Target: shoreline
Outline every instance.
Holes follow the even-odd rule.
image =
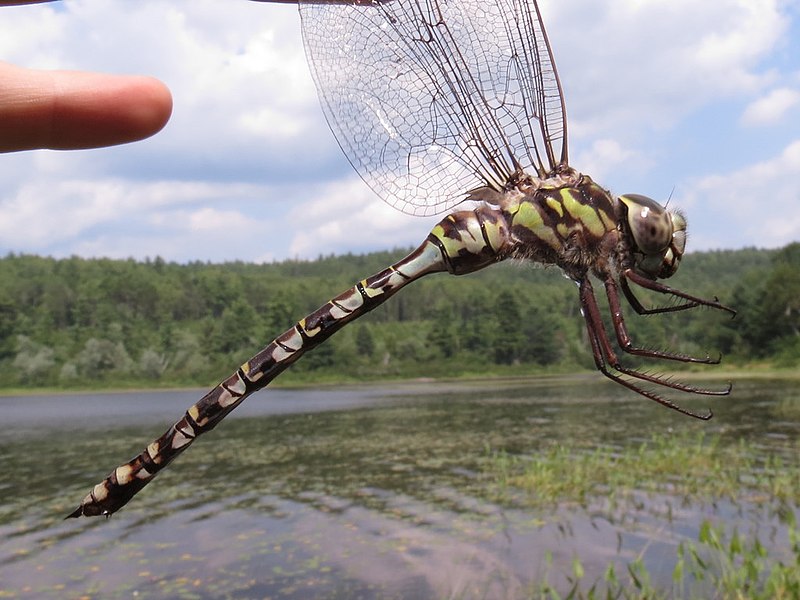
[[[316,381],[298,381],[288,377],[286,382],[277,381],[270,384],[268,388],[287,389],[316,389],[358,387],[378,387],[390,385],[406,385],[410,386],[426,384],[469,383],[532,382],[536,381],[549,382],[560,379],[572,380],[597,375],[597,382],[607,381],[601,374],[593,370],[543,373],[532,373],[516,375],[503,373],[445,377],[408,377],[365,379],[360,380],[345,378],[334,379],[327,377],[321,377]],[[0,389],[0,398],[11,397],[66,395],[124,394],[128,393],[197,392],[201,394],[213,389],[214,385],[164,385],[144,386],[139,383],[133,383],[129,386],[99,386],[83,388],[33,387]],[[670,377],[679,377],[686,380],[722,380],[734,382],[741,380],[775,379],[794,381],[800,381],[800,373],[797,369],[759,365],[742,366],[736,370],[711,371],[703,372],[694,370],[682,371],[664,371],[663,374]]]

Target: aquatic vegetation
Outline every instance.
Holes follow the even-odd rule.
[[[600,497],[615,500],[640,492],[663,494],[695,501],[727,500],[740,503],[769,501],[778,506],[800,503],[800,462],[773,453],[765,454],[753,443],[743,439],[734,444],[725,444],[719,435],[710,436],[701,432],[689,434],[658,434],[638,445],[625,448],[602,447],[586,450],[558,442],[542,453],[526,456],[497,451],[490,454],[489,465],[501,494],[519,503],[538,505],[571,502],[583,504]],[[791,456],[792,449],[787,447],[787,456]]]
[[[680,542],[677,552],[678,559],[672,574],[672,587],[664,590],[653,584],[653,578],[640,556],[627,564],[623,573],[618,573],[613,563],[608,566],[602,578],[588,584],[580,558],[574,558],[570,573],[566,578],[571,586],[566,593],[561,593],[549,582],[553,571],[552,560],[548,558],[547,570],[542,578],[530,592],[530,597],[542,600],[583,599],[673,599],[701,599],[718,598],[744,600],[787,600],[800,598],[800,534],[793,519],[788,528],[789,549],[786,554],[768,550],[757,535],[744,535],[735,529],[729,531],[724,525],[705,520],[701,526],[697,541]]]
[[[678,536],[671,588],[653,583],[656,577],[643,560],[644,550],[620,569],[618,561],[610,562],[602,578],[588,581],[579,557],[574,557],[570,573],[560,573],[559,581],[565,578],[568,589],[550,582],[557,573],[548,557],[547,567],[530,593],[533,598],[551,599],[570,598],[703,598],[772,599],[800,598],[800,532],[797,528],[797,508],[800,504],[800,466],[796,449],[785,456],[762,452],[755,443],[743,440],[727,445],[719,435],[698,434],[654,435],[649,441],[624,449],[601,447],[586,451],[559,442],[538,456],[516,456],[503,452],[492,453],[490,462],[501,497],[515,505],[560,507],[576,503],[595,512],[599,506],[609,520],[617,520],[634,504],[636,509],[657,510],[657,505],[716,505],[721,501],[750,510],[767,509],[784,527],[769,531],[769,543],[764,543],[757,526],[744,533],[721,517],[702,519],[696,541]],[[665,516],[670,522],[673,516],[669,510]],[[650,497],[650,506],[641,496]]]

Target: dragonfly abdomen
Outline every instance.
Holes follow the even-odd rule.
[[[459,211],[449,215],[436,225],[428,236],[428,240],[438,246],[449,272],[455,275],[461,275],[473,272],[510,257],[513,253],[513,244],[508,217],[505,212],[486,204],[482,204],[473,211]]]
[[[351,321],[374,309],[406,285],[428,274],[447,270],[454,274],[462,274],[477,270],[504,258],[510,245],[508,227],[503,212],[482,205],[474,211],[461,211],[447,217],[435,227],[424,243],[413,252],[387,269],[365,279],[305,317],[279,336],[189,409],[184,416],[135,458],[115,469],[86,496],[70,517],[105,515],[114,514],[199,436],[212,429],[251,393],[264,387],[305,353],[317,346]]]

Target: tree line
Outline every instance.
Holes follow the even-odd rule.
[[[406,253],[399,251],[323,257],[313,261],[287,261],[271,264],[170,263],[158,258],[146,261],[72,258],[62,259],[10,254],[0,260],[0,387],[208,386],[217,382],[297,320],[363,278],[384,268]],[[489,374],[522,374],[592,369],[593,362],[577,299],[577,289],[556,270],[521,263],[497,266],[465,277],[434,275],[411,285],[372,313],[355,322],[297,363],[282,379],[292,381],[360,380],[402,377],[436,377]],[[704,297],[716,296],[740,312],[736,318],[703,309],[644,318],[626,313],[629,329],[638,345],[673,349],[702,355],[722,351],[729,365],[761,360],[782,368],[800,365],[800,244],[795,243],[778,250],[749,249],[692,253],[684,258],[680,271],[668,284]],[[642,293],[645,302],[656,303],[660,299]]]

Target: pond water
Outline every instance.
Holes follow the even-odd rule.
[[[686,404],[698,410],[709,404],[716,414],[711,422],[697,422],[590,376],[458,383],[422,383],[315,390],[268,390],[251,398],[215,430],[204,437],[111,519],[62,520],[97,481],[164,431],[202,392],[129,393],[0,398],[0,598],[532,598],[543,579],[568,592],[576,558],[589,582],[600,579],[610,563],[624,565],[639,557],[661,585],[669,586],[679,542],[696,538],[701,520],[711,518],[746,531],[764,532],[766,544],[785,545],[786,532],[771,503],[751,498],[744,501],[691,502],[664,494],[642,494],[635,501],[611,508],[601,497],[584,502],[522,503],[501,493],[490,467],[496,453],[533,457],[559,442],[580,449],[605,448],[621,452],[659,433],[705,431],[732,445],[745,440],[764,455],[779,455],[796,466],[800,423],[800,388],[797,381],[737,381],[733,397]]]

